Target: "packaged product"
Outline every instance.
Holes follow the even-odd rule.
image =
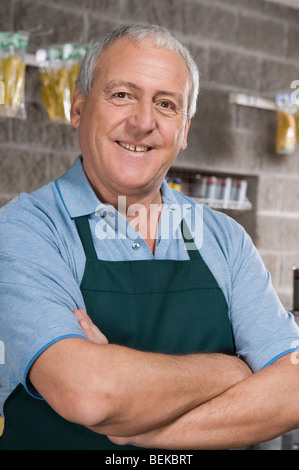
[[[41,97],[49,119],[56,122],[70,124],[70,115],[71,99],[75,86],[82,60],[87,50],[87,46],[75,44],[65,44],[63,45],[50,46],[47,51],[46,59],[40,62]]]
[[[168,185],[172,188],[175,189],[180,192],[182,191],[182,182],[181,178],[177,178],[171,179],[167,178]]]
[[[0,117],[13,117],[26,118],[25,105],[24,89],[25,85],[25,71],[26,67],[25,60],[25,54],[28,47],[29,37],[28,33],[22,32],[23,33],[0,32],[0,81],[1,85],[0,90]]]
[[[277,154],[289,154],[294,152],[296,145],[296,132],[295,119],[293,115],[287,112],[283,111],[277,111],[277,126],[276,149]]]
[[[296,147],[296,126],[295,119],[294,115],[297,109],[292,103],[290,94],[278,94],[276,97],[276,103],[278,108],[277,113],[277,123],[276,146],[276,154],[289,154],[294,152]]]

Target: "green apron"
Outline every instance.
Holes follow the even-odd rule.
[[[92,320],[108,338],[109,342],[141,350],[171,354],[182,354],[200,352],[221,352],[234,354],[234,345],[226,300],[213,275],[203,260],[197,249],[188,250],[190,259],[182,261],[172,260],[104,261],[98,260],[92,239],[88,216],[75,219],[76,224],[86,256],[85,272],[80,286],[88,313]],[[5,425],[4,432],[0,440],[0,449],[61,450],[95,449],[120,450],[137,450],[132,446],[119,446],[114,444],[105,436],[93,432],[82,426],[67,421],[54,412],[45,401],[31,397],[20,383],[4,403]],[[186,227],[181,226],[182,234],[186,236]]]

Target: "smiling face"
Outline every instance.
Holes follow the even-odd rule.
[[[121,195],[136,198],[159,192],[161,183],[173,161],[181,149],[186,149],[187,137],[190,121],[187,117],[187,112],[191,81],[188,69],[182,57],[176,52],[148,44],[139,45],[131,40],[122,38],[116,41],[102,53],[97,64],[96,75],[90,93],[84,98],[76,90],[73,96],[71,119],[73,126],[79,129],[80,144],[83,157],[83,165],[88,178],[95,191],[103,201],[111,202]]]

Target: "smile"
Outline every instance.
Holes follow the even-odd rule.
[[[128,144],[117,141],[117,144],[126,149],[131,151],[138,152],[146,152],[152,149],[150,148],[152,147],[142,146],[136,146],[132,144]]]

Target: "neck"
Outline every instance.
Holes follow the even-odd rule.
[[[131,192],[127,194],[117,193],[117,191],[109,190],[105,187],[99,187],[99,185],[95,185],[87,175],[90,183],[97,196],[102,203],[112,205],[121,215],[125,217],[128,221],[140,234],[144,239],[153,253],[155,248],[156,236],[159,218],[162,210],[162,205],[161,182],[155,186],[152,186],[150,190],[145,189],[140,191]]]
[[[133,216],[136,211],[140,211],[145,212],[149,214],[153,207],[154,206],[160,206],[162,203],[162,197],[160,187],[156,188],[156,189],[149,192],[139,192],[132,194],[128,194],[120,192],[118,194],[115,192],[110,192],[103,190],[100,191],[92,185],[93,188],[98,198],[102,203],[113,206],[119,212],[125,217],[129,220]]]

